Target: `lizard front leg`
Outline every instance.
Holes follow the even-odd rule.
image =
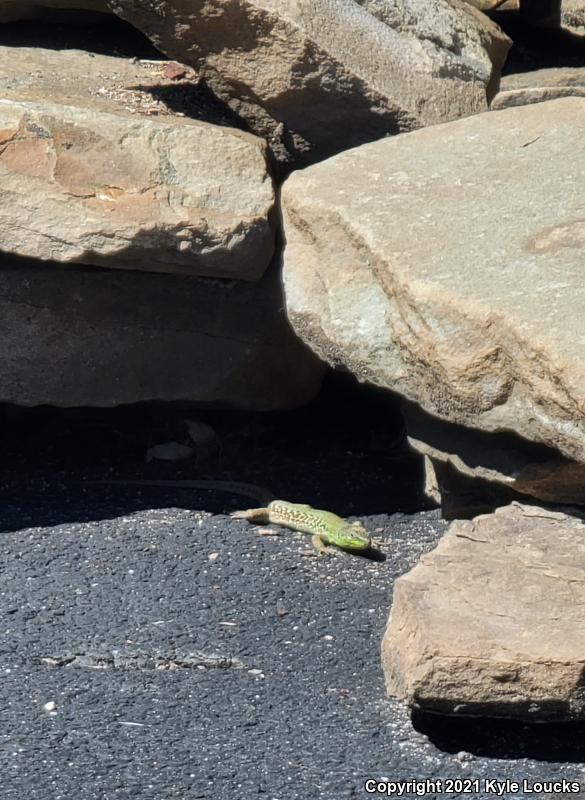
[[[327,545],[326,541],[318,534],[314,534],[311,539],[313,546],[317,552],[321,555],[334,555],[342,551],[340,551]]]

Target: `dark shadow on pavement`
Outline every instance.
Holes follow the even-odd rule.
[[[330,510],[345,517],[418,511],[431,507],[423,495],[423,458],[405,450],[403,422],[395,399],[390,393],[357,384],[350,376],[331,372],[325,380],[321,393],[311,405],[291,412],[253,413],[197,409],[171,404],[140,404],[107,409],[37,407],[28,409],[0,405],[0,531],[110,518],[150,508],[178,507],[221,514],[256,505],[256,501],[224,491],[187,488],[94,484],[90,481],[141,480],[216,480],[244,482],[267,489],[273,496]],[[218,436],[216,446],[208,453],[180,461],[146,460],[147,449],[164,442],[189,443],[185,420],[198,420],[211,426]]]
[[[558,723],[529,723],[507,719],[477,718],[458,718],[416,711],[412,711],[412,723],[416,730],[426,735],[435,747],[447,753],[465,752],[477,757],[485,757],[497,759],[520,759],[527,758],[548,762],[561,762],[580,763],[585,761],[585,721]]]

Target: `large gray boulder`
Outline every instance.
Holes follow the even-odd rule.
[[[151,96],[156,90],[160,95],[171,81],[163,76],[164,64],[154,65],[80,52],[3,47],[0,56],[0,250],[16,255],[67,263],[250,280],[258,279],[270,264],[275,241],[274,190],[266,159],[266,145],[261,139],[236,129],[197,121],[172,113]]]
[[[434,416],[483,431],[509,431],[557,450],[570,460],[585,463],[585,289],[582,252],[585,239],[580,178],[575,166],[585,154],[585,143],[576,134],[585,115],[585,99],[570,98],[473,117],[365,145],[293,175],[282,188],[286,239],[284,276],[289,316],[299,335],[328,363],[345,366],[361,379],[395,390]]]
[[[167,0],[155,3],[137,3],[132,0],[108,0],[108,7],[146,34],[165,54],[195,68],[210,87],[243,118],[254,132],[266,138],[279,159],[306,162],[318,160],[354,145],[394,133],[484,111],[511,43],[498,27],[476,9],[458,0],[241,0]]]

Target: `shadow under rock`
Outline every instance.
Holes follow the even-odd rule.
[[[204,80],[200,79],[196,82],[188,81],[179,82],[175,85],[162,84],[155,86],[136,85],[130,88],[149,94],[157,101],[164,103],[169,110],[183,114],[188,118],[226,127],[236,128],[246,132],[250,132],[249,126],[223,101],[218,98]]]
[[[585,721],[550,723],[528,723],[509,719],[479,718],[463,717],[459,718],[427,713],[416,709],[411,716],[413,727],[420,733],[426,735],[431,743],[441,751],[451,753],[467,752],[474,756],[502,759],[532,759],[551,763],[558,762],[580,763],[585,762]]]
[[[110,518],[148,509],[171,507],[225,513],[256,504],[247,498],[218,490],[90,483],[94,480],[225,480],[256,484],[284,499],[334,511],[341,516],[363,516],[398,512],[411,513],[430,507],[421,493],[424,479],[422,458],[403,450],[403,424],[395,399],[387,392],[360,385],[349,375],[329,373],[317,398],[307,407],[285,412],[242,412],[185,407],[178,404],[139,404],[109,409],[90,408],[62,409],[47,407],[28,409],[0,405],[0,531]],[[217,435],[217,450],[203,463],[195,457],[186,461],[145,463],[146,449],[157,443],[172,441],[188,444],[185,419],[199,420],[211,426]]]
[[[128,23],[113,15],[92,13],[85,24],[63,24],[49,20],[12,22],[0,25],[0,45],[11,47],[39,47],[55,50],[77,49],[103,55],[163,60],[167,57],[157,50],[146,36]],[[66,22],[65,15],[62,20]]]
[[[508,55],[502,74],[507,75],[513,73],[525,72],[548,68],[575,67],[585,66],[585,37],[566,29],[537,28],[529,26],[516,11],[496,11],[489,15],[513,41],[513,45]]]

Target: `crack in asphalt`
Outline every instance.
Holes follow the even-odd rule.
[[[95,669],[150,670],[208,669],[245,669],[246,665],[236,657],[195,652],[179,657],[168,657],[159,655],[139,654],[125,654],[115,650],[99,653],[80,653],[61,655],[48,655],[40,658],[40,663],[51,668],[73,667]]]

